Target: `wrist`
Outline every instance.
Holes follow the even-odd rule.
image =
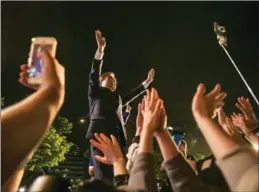
[[[117,160],[113,162],[114,176],[119,175],[127,174],[128,173],[126,169],[126,162],[124,158],[117,158],[119,159],[115,159]]]
[[[46,102],[52,106],[55,106],[56,108],[60,108],[62,105],[64,101],[65,90],[64,86],[60,86],[59,88],[52,86],[45,86],[47,87],[42,87],[41,90],[39,90],[41,96],[46,98]]]
[[[170,134],[168,132],[167,130],[160,130],[155,132],[154,131],[154,136],[157,138],[155,139],[159,138],[164,137]]]
[[[213,120],[212,119],[209,115],[197,113],[194,112],[193,115],[197,123],[197,121],[202,121],[207,120],[205,121],[209,120]]]
[[[104,53],[104,47],[98,47],[97,51],[101,53]]]
[[[116,159],[113,163],[113,165],[119,165],[127,163],[126,162],[124,158],[122,157],[120,157]]]
[[[141,137],[144,137],[142,138],[146,137],[147,138],[151,138],[153,136],[154,132],[155,131],[148,130],[148,128],[144,129],[146,128],[144,128],[141,133]]]
[[[141,136],[140,135],[141,133],[137,131],[135,135],[135,137]]]

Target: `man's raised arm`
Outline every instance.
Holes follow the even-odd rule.
[[[155,71],[153,68],[149,71],[147,79],[140,84],[135,88],[126,94],[122,97],[122,101],[125,103],[129,102],[129,101],[139,94],[141,94],[144,90],[145,92],[145,89],[149,86],[152,81],[153,83],[155,72]]]
[[[98,30],[96,31],[95,32],[96,39],[98,47],[95,56],[93,60],[91,70],[89,76],[89,85],[88,94],[89,96],[93,96],[97,91],[99,87],[99,76],[100,76],[102,71],[102,67],[104,51],[106,44],[105,36],[104,38],[99,30]]]

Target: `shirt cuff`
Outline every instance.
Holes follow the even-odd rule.
[[[145,80],[142,84],[146,90],[146,87],[147,89],[150,83],[147,83]]]
[[[114,176],[114,183],[115,187],[118,187],[124,185],[128,185],[129,178],[129,174],[126,174],[122,175],[118,175]]]
[[[101,52],[97,50],[95,55],[95,59],[98,60],[102,60],[104,55],[104,52]]]

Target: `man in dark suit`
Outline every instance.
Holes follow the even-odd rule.
[[[103,133],[108,136],[113,135],[119,140],[121,140],[121,148],[123,149],[126,145],[127,134],[124,125],[125,123],[123,119],[122,110],[122,102],[126,103],[135,96],[139,94],[147,88],[154,78],[154,69],[151,69],[146,80],[134,89],[124,96],[122,97],[116,92],[117,80],[113,72],[107,72],[102,74],[102,66],[103,62],[102,58],[104,54],[104,50],[106,45],[106,40],[98,29],[96,32],[96,37],[98,48],[93,61],[91,71],[89,77],[89,85],[88,94],[90,114],[90,122],[87,133],[86,138],[89,139],[94,138],[94,133]],[[94,169],[94,173],[95,179],[106,180],[112,182],[113,176],[113,167],[102,163],[97,161],[94,157],[96,155],[102,155],[101,151],[94,147],[90,146],[91,150],[91,154],[93,161]]]
[[[93,180],[94,178],[94,169],[93,160],[90,154],[88,168],[89,177],[90,175]],[[132,109],[128,103],[126,106],[126,109],[123,114],[124,124],[126,125],[127,122],[129,118],[131,110]],[[120,139],[119,142],[120,144]]]

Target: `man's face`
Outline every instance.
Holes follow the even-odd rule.
[[[101,86],[109,89],[112,91],[115,91],[117,87],[117,81],[113,74],[108,74],[103,77],[102,78],[101,82]]]

